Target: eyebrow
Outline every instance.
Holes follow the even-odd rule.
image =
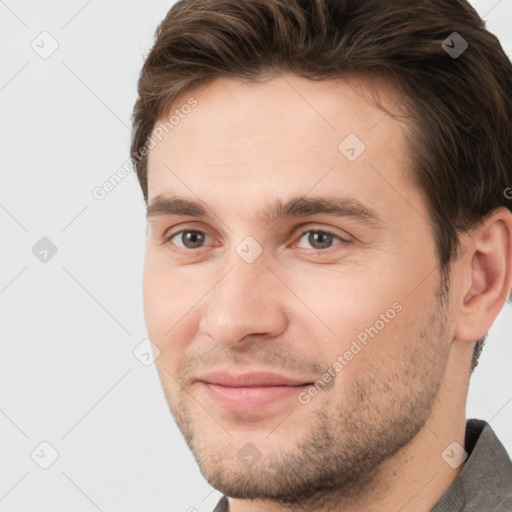
[[[279,199],[275,200],[270,207],[260,212],[258,218],[269,224],[272,224],[285,218],[296,218],[322,214],[338,217],[345,217],[354,219],[374,228],[382,227],[384,223],[380,216],[373,210],[354,198],[344,197],[324,196],[320,197],[300,197],[292,198],[284,202]],[[148,206],[146,215],[148,219],[155,217],[175,215],[206,218],[211,217],[206,209],[200,202],[182,197],[166,197],[159,194]]]

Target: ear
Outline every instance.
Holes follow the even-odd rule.
[[[461,237],[461,242],[465,245],[464,256],[458,263],[462,287],[457,295],[458,302],[454,304],[456,319],[454,338],[460,341],[476,341],[487,333],[508,299],[512,284],[512,214],[506,207],[500,207],[492,212],[483,222]]]

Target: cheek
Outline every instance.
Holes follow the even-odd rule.
[[[353,339],[366,328],[379,321],[381,313],[392,319],[396,317],[399,306],[392,307],[401,296],[396,287],[396,280],[388,279],[384,269],[371,268],[367,266],[352,264],[349,269],[317,269],[310,272],[301,272],[289,276],[291,287],[302,302],[296,302],[293,296],[289,298],[294,304],[295,314],[303,310],[303,322],[317,329],[318,335],[325,335],[340,347]]]
[[[150,255],[146,252],[143,275],[143,303],[145,322],[151,339],[156,342],[156,338],[160,337],[158,334],[162,329],[163,318],[162,313],[170,305],[161,300],[164,288],[161,281],[157,268]]]
[[[159,372],[165,368],[174,376],[188,344],[196,334],[200,319],[198,317],[199,310],[194,306],[204,293],[197,279],[183,278],[176,269],[162,263],[158,258],[147,253],[144,265],[143,280],[143,298],[145,322],[150,339],[156,344],[160,351],[160,355],[156,361]]]
[[[403,284],[393,277],[388,269],[365,266],[352,266],[350,270],[335,270],[312,273],[303,273],[290,279],[291,287],[302,300],[315,314],[307,310],[306,306],[293,298],[293,317],[300,325],[301,338],[306,345],[315,340],[315,357],[323,362],[327,369],[337,375],[338,389],[351,388],[354,380],[368,373],[369,366],[379,372],[383,364],[392,369],[396,363],[396,359],[404,350],[409,338],[417,334],[418,323],[421,319],[411,297],[406,297],[402,289]]]
[[[162,349],[162,341],[167,336],[172,335],[172,330],[168,332],[177,321],[178,307],[179,303],[177,299],[179,295],[176,291],[176,285],[170,278],[170,273],[165,271],[150,251],[147,251],[144,264],[143,281],[143,298],[145,322],[151,339]]]

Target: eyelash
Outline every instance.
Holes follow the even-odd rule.
[[[310,253],[325,253],[337,245],[347,245],[351,243],[351,240],[347,240],[341,237],[332,231],[325,229],[307,229],[309,230],[302,231],[296,240],[299,241],[303,238],[303,236],[309,233],[320,233],[328,235],[338,239],[341,243],[332,246],[325,249],[309,249],[301,248],[301,249]],[[170,240],[177,235],[187,232],[195,232],[210,236],[203,231],[196,229],[182,229],[171,234],[164,239],[166,244],[170,243],[175,246]],[[198,252],[205,247],[200,247],[195,249],[191,249],[183,248],[178,247],[178,249],[173,249],[177,252],[188,253],[194,252],[192,251]]]

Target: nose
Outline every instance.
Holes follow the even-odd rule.
[[[245,341],[250,337],[256,336],[261,339],[271,338],[280,335],[287,327],[287,316],[282,302],[285,297],[286,290],[268,267],[266,261],[262,256],[252,263],[248,263],[235,254],[222,274],[222,278],[217,283],[214,288],[205,298],[208,298],[199,326],[200,331],[218,343],[231,347],[238,345]]]

